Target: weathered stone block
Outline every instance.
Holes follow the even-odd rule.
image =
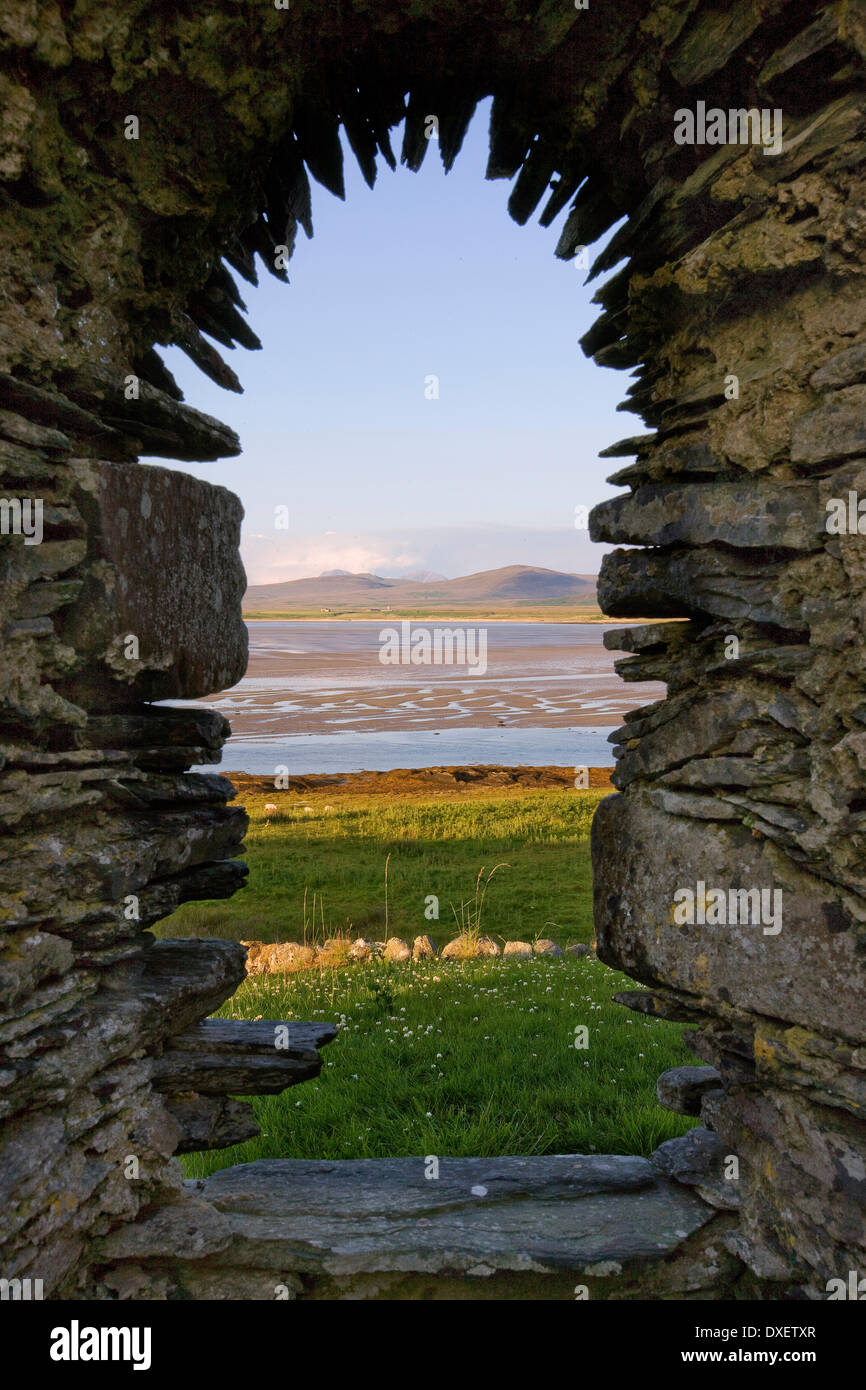
[[[859,343],[831,356],[809,377],[810,385],[816,390],[828,390],[847,386],[854,383],[866,380],[866,343]]]
[[[665,1071],[657,1080],[657,1097],[662,1106],[676,1113],[692,1116],[700,1116],[703,1096],[709,1091],[718,1088],[721,1084],[721,1074],[713,1067],[682,1066]]]
[[[45,979],[64,974],[72,966],[72,951],[67,941],[48,933],[21,931],[7,934],[0,941],[0,1014],[5,1014],[12,1006],[17,1005]]]
[[[866,1026],[859,1000],[866,983],[866,966],[853,921],[828,898],[827,885],[798,870],[788,858],[763,838],[755,838],[749,829],[705,822],[697,835],[693,822],[657,810],[645,796],[630,793],[602,801],[593,822],[592,843],[595,868],[595,913],[599,958],[649,985],[668,985],[704,1001],[735,1002],[739,1008],[820,1028],[829,1017],[837,1034],[859,1043],[866,1041]],[[677,923],[675,893],[689,888],[699,899],[701,883],[707,890],[756,889],[782,893],[780,920],[718,925]],[[776,901],[770,896],[765,905],[772,910]]]
[[[687,1186],[695,1188],[705,1201],[718,1208],[736,1210],[742,1205],[742,1192],[739,1179],[739,1159],[717,1135],[706,1128],[696,1127],[684,1135],[665,1142],[651,1156],[651,1160],[661,1172],[670,1178]]]
[[[164,1096],[165,1107],[178,1124],[182,1136],[175,1151],[179,1154],[233,1146],[259,1135],[261,1131],[249,1104],[224,1096],[206,1096],[191,1092]]]
[[[791,455],[792,462],[819,463],[866,452],[866,385],[851,385],[839,389],[822,402],[820,406],[795,421],[792,430]]]
[[[862,1269],[862,1252],[866,1245],[866,1206],[863,1201],[866,1152],[862,1121],[808,1100],[800,1094],[778,1089],[733,1090],[729,1093],[714,1092],[706,1107],[713,1122],[749,1169],[741,1216],[746,1257],[759,1270],[769,1254],[779,1257],[780,1271],[774,1276],[766,1263],[770,1277],[780,1277],[786,1267],[811,1268],[818,1276],[817,1296],[826,1298],[825,1280],[836,1277],[846,1278],[848,1269]]]
[[[274,1094],[319,1074],[323,1062],[317,1049],[334,1038],[337,1032],[333,1025],[270,1020],[264,1021],[230,1020],[209,1018],[191,1028],[172,1036],[163,1053],[153,1064],[154,1085],[167,1094],[194,1092],[204,1095],[251,1094]]]
[[[763,480],[748,479],[700,484],[641,486],[632,494],[615,498],[595,506],[588,520],[591,540],[616,544],[670,545],[685,542],[695,546],[717,543],[748,549],[777,547],[811,551],[820,549],[824,532],[824,510],[819,508],[816,485],[808,482],[777,484]]]
[[[82,571],[85,581],[80,603],[62,618],[62,635],[78,652],[80,666],[68,689],[71,696],[91,708],[129,708],[141,701],[197,697],[236,684],[247,666],[247,633],[239,611],[246,580],[238,552],[242,507],[232,492],[161,467],[112,463],[80,465],[79,475],[84,505],[91,507],[92,557]]]
[[[574,1298],[575,1283],[586,1284],[593,1298],[638,1296],[644,1286],[663,1296],[675,1289],[717,1287],[738,1276],[739,1267],[711,1238],[716,1218],[712,1208],[683,1187],[660,1176],[649,1161],[632,1156],[573,1156],[442,1159],[436,1182],[426,1179],[424,1158],[340,1161],[263,1161],[224,1170],[191,1187],[210,1203],[230,1236],[201,1270],[187,1260],[180,1274],[183,1285],[221,1297],[238,1297],[237,1270],[249,1270],[245,1298],[272,1298],[283,1273],[303,1277],[304,1297],[429,1297]],[[158,1260],[174,1237],[171,1226],[163,1221],[153,1232],[110,1247],[127,1259],[144,1251]]]

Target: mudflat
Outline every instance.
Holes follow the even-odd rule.
[[[247,674],[238,686],[205,699],[228,717],[237,738],[356,733],[418,732],[464,728],[537,728],[612,727],[622,722],[625,712],[663,697],[666,688],[660,683],[625,683],[615,674],[614,663],[622,654],[609,652],[601,644],[602,629],[595,624],[467,623],[468,629],[485,629],[484,665],[383,664],[382,623],[250,622],[250,659]]]

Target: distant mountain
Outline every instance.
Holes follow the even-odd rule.
[[[440,573],[428,570],[419,570],[407,572],[399,576],[383,576],[381,577],[389,578],[401,583],[416,582],[433,582],[446,581],[447,577]]]
[[[363,572],[353,577],[366,579],[384,580],[389,583],[445,581],[446,576],[434,571],[424,570],[418,570],[395,576],[382,576]],[[339,568],[322,571],[317,578],[323,579],[335,577],[352,577],[352,572]]]
[[[438,576],[391,579],[369,574],[353,574],[335,571],[315,577],[267,585],[252,585],[246,590],[244,611],[260,614],[323,610],[354,613],[391,611],[396,617],[401,610],[416,612],[426,610],[457,614],[478,610],[581,606],[596,604],[596,577],[565,573],[538,567],[514,565],[449,580]]]

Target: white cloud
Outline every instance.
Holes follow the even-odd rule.
[[[323,535],[292,538],[256,535],[244,537],[241,549],[250,584],[265,584],[316,576],[327,570],[341,569],[354,573],[374,573],[399,571],[419,567],[418,554],[397,537],[390,544],[378,538],[363,536],[341,536],[333,531]]]
[[[315,576],[332,569],[393,575],[415,570],[432,570],[450,578],[515,564],[532,565],[576,573],[595,574],[608,547],[591,544],[586,533],[569,528],[524,528],[481,523],[473,525],[346,534],[333,531],[302,536],[284,532],[243,534],[241,550],[250,584],[268,584]]]

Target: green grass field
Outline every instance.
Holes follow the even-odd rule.
[[[695,1061],[682,1042],[681,1027],[635,1014],[612,1002],[612,995],[632,983],[594,958],[535,959],[352,965],[249,978],[218,1014],[229,1018],[326,1019],[339,1024],[338,1038],[323,1050],[324,1066],[318,1079],[254,1102],[262,1136],[234,1149],[184,1158],[188,1177],[259,1157],[343,1158],[429,1154],[480,1155],[579,1152],[648,1152],[692,1123],[657,1106],[654,1083],[662,1070]],[[186,905],[160,925],[160,935],[216,935],[238,939],[303,940],[305,893],[308,941],[344,932],[382,939],[385,934],[385,866],[388,862],[387,932],[409,939],[428,932],[440,946],[457,934],[450,905],[473,898],[478,869],[503,863],[488,886],[481,930],[499,940],[553,937],[560,945],[593,939],[588,828],[602,792],[516,791],[394,798],[341,796],[331,790],[306,796],[244,794],[252,822],[247,846],[251,885],[227,903]],[[425,901],[438,896],[440,920],[425,919]],[[588,1028],[587,1047],[574,1047],[579,1027]],[[275,816],[262,810],[269,798],[281,807]]]
[[[162,935],[199,935],[270,941],[304,939],[304,895],[310,940],[314,898],[316,939],[344,932],[381,939],[385,934],[385,868],[388,864],[388,934],[410,938],[425,932],[440,946],[457,934],[453,909],[473,897],[478,871],[503,864],[490,883],[485,900],[483,926],[488,935],[505,940],[551,936],[560,944],[592,941],[591,880],[588,840],[591,817],[603,793],[531,791],[438,796],[358,797],[332,791],[301,796],[287,792],[245,795],[244,803],[252,819],[246,846],[251,878],[247,887],[226,903],[188,904],[160,925]],[[439,920],[424,915],[434,909],[428,898],[438,897]],[[281,809],[267,817],[263,808],[271,800]]]

